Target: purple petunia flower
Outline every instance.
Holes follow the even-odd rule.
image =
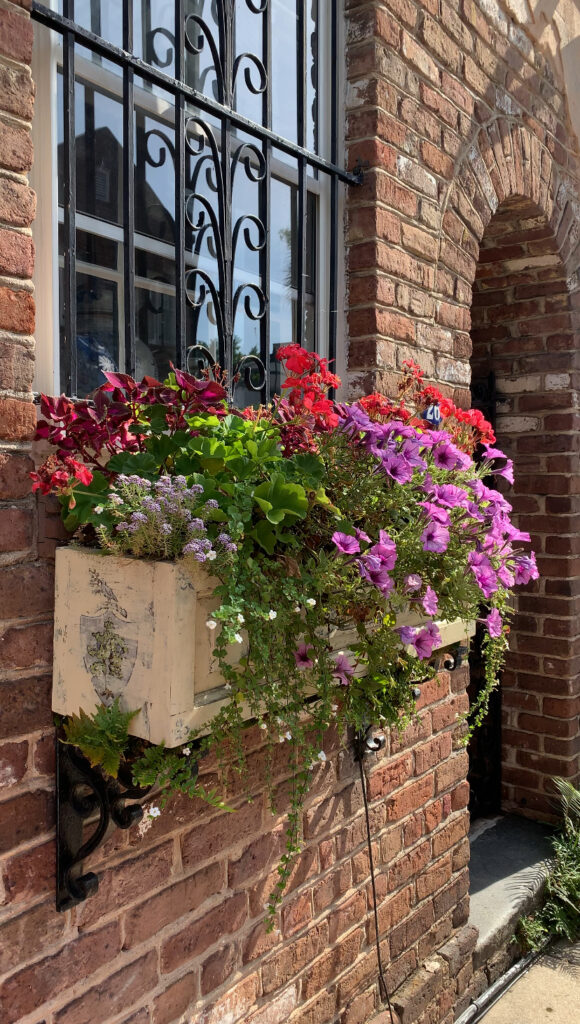
[[[452,484],[446,484],[433,487],[436,500],[441,504],[451,508],[464,505],[469,500],[467,492],[463,489]]]
[[[451,520],[449,512],[445,509],[429,501],[419,502],[421,507],[423,507],[431,519],[445,526],[450,524]]]
[[[314,662],[310,657],[309,652],[314,649],[311,644],[301,643],[294,653],[295,660],[297,668],[302,671],[313,667]]]
[[[497,638],[502,635],[502,627],[503,625],[501,617],[498,610],[494,607],[485,620],[490,637]]]
[[[421,535],[423,550],[441,553],[445,552],[448,546],[450,537],[449,530],[441,524],[432,521],[423,531]]]
[[[346,534],[339,531],[335,531],[332,536],[332,540],[340,553],[349,555],[359,553],[360,551],[360,544],[357,538]]]
[[[413,468],[407,460],[401,455],[387,453],[382,458],[382,463],[386,473],[396,482],[403,484],[411,480],[413,473]]]
[[[430,623],[418,632],[413,642],[418,657],[422,660],[429,658],[437,645],[441,643],[441,636],[439,630],[434,623]]]
[[[355,666],[350,661],[347,656],[340,652],[335,657],[335,665],[332,672],[333,678],[338,679],[343,686],[347,686],[349,685],[355,670]]]
[[[452,470],[456,468],[458,464],[458,449],[451,443],[445,442],[432,448],[433,461],[437,467],[448,470]]]
[[[355,531],[356,536],[359,541],[370,543],[371,538],[367,534],[366,532],[362,530],[357,528]]]
[[[417,630],[413,627],[407,626],[399,627],[395,630],[399,635],[402,644],[405,646],[415,643],[414,642]]]
[[[404,583],[405,587],[408,591],[413,592],[421,588],[422,584],[422,577],[418,574],[410,574],[404,578]]]
[[[528,555],[524,554],[517,555],[515,559],[514,573],[516,584],[526,584],[531,580],[537,579],[539,575],[534,554],[533,552]]]
[[[438,597],[434,590],[429,586],[428,586],[422,601],[422,605],[424,610],[427,615],[434,615],[437,613],[438,605]]]
[[[379,559],[383,568],[389,570],[393,569],[397,559],[397,552],[395,543],[386,531],[380,529],[379,536],[379,542],[374,545],[369,549],[368,554]]]

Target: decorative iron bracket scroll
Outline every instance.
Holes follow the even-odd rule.
[[[98,768],[93,768],[77,748],[63,743],[56,737],[56,781],[57,875],[56,908],[61,913],[83,901],[98,889],[98,877],[93,871],[83,872],[83,861],[105,841],[111,823],[125,830],[143,817],[143,808],[137,803],[126,804],[126,800],[142,799],[150,790],[127,785],[121,780],[106,778]],[[88,838],[84,838],[86,823],[94,817],[94,830]]]

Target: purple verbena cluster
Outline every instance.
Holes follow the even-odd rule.
[[[208,535],[207,520],[211,511],[218,506],[215,499],[203,500],[204,487],[199,484],[188,485],[185,477],[164,475],[154,482],[137,475],[128,476],[120,474],[109,496],[109,510],[115,520],[111,534],[103,524],[99,531],[101,539],[105,545],[121,552],[149,558],[174,558],[190,554],[200,563],[214,560],[219,553]],[[228,534],[222,531],[216,539],[217,546],[227,551],[234,551],[237,547]]]

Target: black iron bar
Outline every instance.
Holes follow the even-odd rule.
[[[185,99],[182,90],[175,93],[175,265],[176,309],[175,321],[176,331],[175,341],[178,366],[186,369],[187,358],[185,272]],[[175,57],[175,78],[179,84],[185,80],[185,0],[175,0],[175,34],[176,38]]]
[[[63,36],[63,147],[64,263],[63,299],[64,311],[64,344],[61,348],[61,357],[64,352],[65,366],[61,368],[61,375],[67,394],[75,396],[77,392],[77,349],[76,256],[76,208],[77,200],[75,130],[75,45],[74,18],[74,0],[64,0],[64,10],[70,26]]]
[[[124,296],[125,370],[132,375],[136,373],[135,302],[135,177],[134,173],[135,159],[134,134],[134,69],[125,63],[123,70],[123,203],[124,249],[123,254],[124,276]],[[128,52],[133,50],[133,0],[125,0],[123,7],[123,45]]]
[[[297,292],[296,315],[296,337],[291,340],[304,346],[305,334],[306,253],[307,232],[306,228],[307,212],[307,164],[303,156],[298,155],[298,188],[296,210],[296,282]],[[307,63],[306,0],[297,0],[297,124],[298,144],[301,149],[305,149],[307,114],[306,108],[307,100]]]
[[[330,184],[330,253],[328,336],[328,357],[334,371],[337,351],[338,292],[338,181],[333,175]],[[330,158],[332,163],[336,163],[338,158],[338,0],[331,0],[331,143]]]
[[[260,253],[260,273],[262,288],[265,299],[265,312],[260,324],[261,361],[266,369],[264,391],[262,399],[266,403],[270,400],[271,384],[270,362],[271,346],[270,330],[271,260],[271,246],[270,231],[266,229],[263,248]],[[262,99],[262,122],[270,130],[272,123],[272,35],[271,4],[266,4],[262,17],[262,59],[266,74],[266,87]],[[260,218],[263,225],[268,226],[270,222],[271,196],[271,159],[272,147],[270,139],[263,139],[263,148],[265,167],[265,174],[260,186]]]
[[[47,8],[33,0],[31,10],[35,20],[62,34],[72,32],[78,43],[121,66],[128,65],[138,75],[151,84],[155,84],[174,95],[180,92],[195,106],[219,118],[227,116],[234,127],[248,132],[261,140],[268,139],[275,147],[292,156],[304,157],[306,164],[337,176],[342,182],[355,185],[360,184],[360,177],[330,162],[301,146],[256,123],[185,84],[154,68],[143,60],[76,24],[73,20]]]

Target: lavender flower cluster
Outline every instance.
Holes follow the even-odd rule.
[[[208,535],[207,520],[212,510],[219,508],[216,499],[203,500],[204,489],[201,484],[188,485],[185,477],[164,475],[153,483],[147,479],[136,475],[120,474],[110,492],[108,505],[115,521],[111,534],[104,525],[98,532],[105,546],[141,557],[171,559],[190,554],[200,563],[214,560],[219,552]],[[236,546],[228,533],[220,532],[215,540],[218,547],[226,551],[236,551]]]
[[[355,404],[343,411],[341,429],[357,440],[377,462],[376,472],[384,472],[393,484],[405,487],[421,511],[418,526],[422,551],[443,554],[447,551],[453,534],[468,546],[467,568],[484,601],[490,601],[503,590],[539,577],[534,555],[514,549],[514,542],[530,542],[530,536],[513,525],[508,517],[513,508],[500,492],[485,485],[480,477],[493,473],[513,483],[513,464],[499,449],[484,446],[484,462],[478,470],[471,456],[457,447],[449,433],[441,430],[419,430],[400,421],[381,423],[372,421],[363,409]],[[386,531],[381,529],[378,542],[373,544],[365,532],[356,529],[352,535],[336,531],[332,538],[339,554],[351,558],[361,577],[379,590],[384,598],[397,590],[412,603],[420,600],[425,615],[432,617],[438,612],[438,596],[430,585],[424,590],[420,573],[411,573],[396,581],[392,574],[397,560],[397,544]],[[419,659],[429,658],[440,639],[435,622],[429,622],[423,627],[399,627],[401,644],[413,646]],[[485,621],[491,638],[502,636],[503,624],[498,609],[493,608]],[[454,483],[445,482],[445,471],[453,473]],[[371,545],[362,552],[361,541]]]

